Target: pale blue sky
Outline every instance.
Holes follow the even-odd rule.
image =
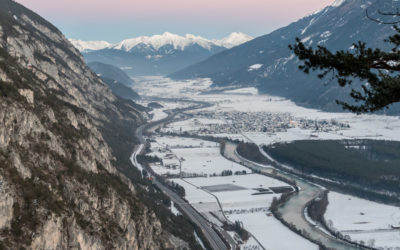
[[[221,38],[235,31],[246,33],[253,36],[258,36],[266,34],[277,28],[284,26],[304,16],[331,4],[333,0],[244,0],[129,0],[19,0],[15,0],[35,11],[58,27],[67,37],[85,40],[105,40],[111,42],[117,42],[123,39],[144,35],[160,34],[167,31],[181,35],[190,33],[208,38]]]

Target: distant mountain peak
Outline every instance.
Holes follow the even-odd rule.
[[[112,44],[106,41],[85,41],[74,39],[68,39],[79,51],[84,52],[90,51],[103,49],[108,47],[112,45]]]
[[[107,48],[128,51],[130,51],[137,46],[143,46],[150,49],[159,50],[162,46],[171,45],[176,50],[185,50],[186,47],[193,45],[197,45],[205,49],[209,50],[217,46],[227,48],[231,48],[253,39],[252,37],[240,32],[233,32],[227,37],[223,38],[220,40],[214,39],[212,40],[191,34],[187,34],[182,36],[168,32],[164,32],[163,34],[150,36],[141,36],[134,38],[126,39],[118,43],[113,44],[103,41],[84,41],[72,39],[69,39],[78,50],[85,52],[104,49]]]
[[[333,4],[331,4],[331,6],[336,7],[340,6],[345,2],[347,1],[345,0],[335,0]]]
[[[165,45],[169,45],[173,46],[175,50],[184,50],[188,46],[196,44],[206,49],[210,50],[214,44],[210,41],[202,37],[193,35],[191,34],[187,34],[184,36],[177,35],[169,32],[165,32],[160,35],[146,36],[142,36],[135,38],[123,40],[123,41],[112,46],[110,48],[129,51],[137,45],[141,44],[154,48],[152,49],[158,50]]]
[[[229,49],[249,41],[253,39],[254,38],[246,34],[239,32],[234,32],[229,35],[229,36],[224,38],[220,40],[214,40],[215,43],[220,45]]]

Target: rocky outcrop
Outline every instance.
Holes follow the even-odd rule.
[[[10,228],[12,219],[13,217],[13,209],[14,199],[9,186],[2,176],[0,176],[0,228],[6,228],[6,229]]]
[[[107,87],[85,64],[80,54],[56,28],[37,15],[11,0],[0,0],[0,248],[13,249],[148,249],[176,248],[189,245],[167,231],[155,212],[158,201],[151,201],[144,192],[152,188],[142,188],[147,183],[139,178],[135,184],[135,175],[139,176],[127,162],[129,156],[125,153],[132,150],[134,143],[130,133],[142,122],[140,107],[132,102],[118,99]]]

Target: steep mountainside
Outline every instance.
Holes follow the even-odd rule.
[[[85,64],[80,54],[56,28],[37,15],[11,0],[0,0],[0,249],[151,249],[189,247],[195,248],[193,229],[183,217],[176,217],[167,212],[167,199],[151,187],[147,181],[141,179],[140,173],[130,165],[129,156],[134,146],[134,129],[142,122],[141,107],[130,101],[125,101],[114,96],[108,88]]]
[[[73,44],[82,51],[86,61],[90,62],[94,61],[111,64],[121,68],[131,76],[142,75],[163,75],[168,74],[205,59],[214,54],[243,43],[253,38],[242,33],[236,32],[225,38],[220,40],[209,40],[201,37],[188,34],[184,37],[166,32],[163,34],[149,37],[145,36],[129,39],[123,41],[98,50],[92,50],[94,42],[88,43],[86,47],[81,41],[72,40]],[[104,43],[96,42],[97,47]]]
[[[322,45],[334,50],[344,50],[351,49],[354,42],[361,41],[367,42],[367,46],[389,49],[389,45],[383,42],[389,35],[394,33],[391,25],[382,25],[367,18],[366,9],[368,8],[370,15],[379,18],[377,11],[394,10],[395,1],[383,0],[376,1],[354,0],[337,0],[331,5],[322,10],[264,36],[257,38],[239,46],[219,53],[201,62],[170,75],[174,79],[186,79],[200,77],[211,78],[215,85],[222,86],[236,85],[241,86],[257,86],[261,92],[287,97],[302,105],[332,110],[340,109],[333,100],[338,99],[347,100],[349,90],[340,88],[335,82],[328,79],[320,80],[313,74],[307,76],[297,69],[300,63],[288,48],[288,44],[294,44],[296,37],[300,37],[305,44],[313,46]]]
[[[98,62],[92,62],[88,63],[88,65],[93,71],[101,77],[106,78],[112,79],[124,84],[124,85],[129,86],[133,86],[134,82],[125,72],[118,68],[112,65]]]
[[[122,83],[110,78],[101,77],[101,78],[107,85],[111,90],[113,94],[124,99],[130,100],[131,99],[136,100],[140,99],[140,98],[139,94],[134,91],[131,87],[129,87]]]
[[[134,82],[125,72],[118,68],[112,65],[98,62],[91,62],[87,64],[107,85],[115,95],[125,99],[140,99],[140,96],[131,88]]]

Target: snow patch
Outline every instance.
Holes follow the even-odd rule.
[[[172,213],[176,216],[181,215],[180,211],[176,208],[174,203],[172,200],[171,203],[170,209]]]
[[[252,71],[260,69],[263,65],[264,64],[256,64],[249,66],[248,70],[249,72]]]
[[[129,66],[124,66],[126,67],[120,67],[121,70],[129,70],[133,69],[133,68]]]
[[[257,95],[258,93],[258,89],[254,87],[251,87],[247,88],[242,88],[233,90],[229,90],[223,92],[225,93],[230,94],[242,94]]]
[[[333,34],[329,31],[327,31],[323,32],[320,36],[322,38],[326,38],[332,35]]]

